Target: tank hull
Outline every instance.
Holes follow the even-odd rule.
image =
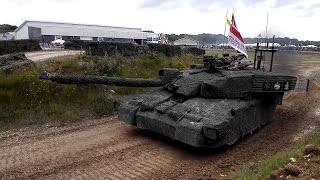
[[[271,120],[277,105],[283,94],[279,94],[270,98],[244,100],[242,99],[212,99],[197,97],[195,98],[183,99],[176,97],[172,94],[159,88],[152,92],[136,96],[124,101],[120,105],[118,113],[120,120],[135,126],[140,129],[148,130],[162,135],[174,140],[196,147],[209,147],[214,148],[226,145],[231,145],[244,136],[251,133]]]

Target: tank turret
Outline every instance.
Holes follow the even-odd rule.
[[[203,60],[203,64],[192,65],[190,69],[182,71],[175,69],[167,68],[160,70],[158,79],[142,79],[81,75],[52,75],[45,73],[41,74],[39,78],[65,84],[104,84],[117,86],[140,87],[153,87],[151,90],[143,94],[137,95],[128,99],[124,99],[119,103],[118,114],[120,120],[139,128],[149,130],[181,142],[197,147],[217,147],[225,145],[231,145],[240,138],[260,127],[270,121],[277,105],[281,104],[283,95],[286,91],[293,90],[295,86],[297,78],[294,76],[258,70],[251,67],[252,63],[242,62],[244,55],[218,58],[210,56],[205,56]]]

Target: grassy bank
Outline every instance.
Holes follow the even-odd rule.
[[[156,78],[160,69],[164,67],[169,67],[181,69],[187,68],[194,63],[199,63],[200,59],[190,55],[186,55],[181,57],[169,58],[161,56],[157,56],[150,58],[146,57],[131,59],[124,58],[119,56],[111,57],[70,56],[57,58],[26,67],[20,69],[14,72],[7,74],[4,73],[0,74],[0,128],[5,129],[28,125],[48,123],[54,123],[61,124],[75,121],[87,118],[107,116],[114,112],[113,103],[123,96],[142,92],[145,89],[139,88],[111,87],[104,85],[63,85],[38,79],[38,72],[44,71],[65,74],[84,74],[114,76],[127,77]]]
[[[300,178],[305,179],[310,179],[313,177],[320,177],[320,157],[314,157],[317,161],[305,163],[301,166],[299,162],[304,161],[304,150],[307,145],[311,144],[317,147],[320,147],[320,131],[309,139],[303,142],[288,150],[283,151],[276,154],[262,161],[254,168],[247,167],[243,169],[238,171],[234,174],[233,179],[246,180],[267,179],[271,179],[271,174],[277,170],[284,167],[290,162],[290,158],[297,159],[297,162],[291,164],[298,164],[302,169]],[[303,169],[305,167],[302,167],[307,165],[307,168]]]

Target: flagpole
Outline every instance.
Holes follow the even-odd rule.
[[[224,21],[224,26],[225,24],[224,29],[224,35],[223,48],[223,53],[227,52],[226,51],[225,45],[227,44],[225,43],[226,35],[225,37],[226,31],[226,22],[225,22],[227,18],[228,10],[228,8],[226,12],[226,17]]]

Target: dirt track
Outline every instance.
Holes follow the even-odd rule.
[[[245,165],[253,166],[265,157],[290,147],[300,140],[313,133],[319,125],[319,105],[320,97],[318,84],[312,84],[311,91],[307,93],[299,92],[293,92],[285,96],[283,105],[279,107],[273,121],[251,136],[245,138],[233,146],[214,151],[210,150],[195,150],[161,137],[142,131],[118,121],[116,116],[98,120],[87,121],[62,127],[46,127],[28,128],[0,133],[0,178],[5,179],[122,179],[189,179],[210,178],[222,179],[227,174]],[[298,69],[298,73],[306,75],[315,80],[319,80],[320,71],[315,66],[307,72],[304,68]]]
[[[80,51],[62,50],[57,50],[55,51],[46,51],[30,52],[26,53],[26,57],[31,60],[34,61],[41,61],[52,58],[61,56],[72,55],[76,55],[80,54]]]

